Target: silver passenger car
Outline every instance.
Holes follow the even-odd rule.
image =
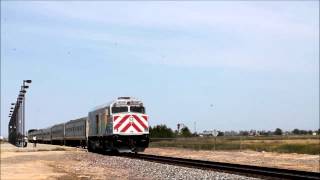
[[[32,142],[34,142],[33,137],[35,136],[37,140],[39,139],[39,135],[40,131],[37,129],[30,129],[28,132],[27,138],[28,136],[28,142],[34,143]]]
[[[41,142],[42,144],[43,140],[43,129],[40,129],[36,131],[35,134],[37,141],[37,142]]]
[[[51,127],[44,129],[42,129],[42,138],[44,139],[42,139],[44,143],[51,143]]]
[[[58,144],[63,145],[64,143],[65,128],[65,124],[63,123],[59,124],[57,124],[51,127],[51,136],[52,144]]]
[[[69,121],[66,123],[65,124],[65,143],[68,145],[76,146],[80,145],[82,146],[86,146],[87,134],[87,127],[88,129],[87,123],[87,119],[88,118],[84,117],[82,118],[81,118]]]

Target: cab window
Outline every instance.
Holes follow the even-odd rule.
[[[130,112],[134,112],[145,113],[145,108],[141,106],[130,106]]]
[[[128,107],[126,106],[123,106],[119,107],[112,107],[112,113],[128,112]]]

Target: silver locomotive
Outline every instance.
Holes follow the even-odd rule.
[[[37,140],[36,141],[40,143],[47,143],[74,146],[78,146],[87,147],[89,151],[106,151],[129,152],[143,152],[145,148],[147,148],[149,144],[149,129],[148,116],[145,112],[145,108],[142,101],[131,97],[120,97],[113,101],[95,108],[87,114],[89,116],[69,121],[65,123],[57,124],[48,128],[36,130],[35,129],[29,130],[28,137],[29,142],[33,142],[33,137],[35,136]]]

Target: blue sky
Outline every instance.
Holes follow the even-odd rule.
[[[164,124],[176,129],[176,123],[184,123],[193,130],[193,125],[196,120],[198,132],[207,129],[230,130],[273,130],[278,127],[287,130],[295,128],[306,129],[317,129],[319,125],[319,1],[306,1],[256,2],[252,1],[178,2],[100,2],[74,2],[43,2],[1,1],[1,134],[6,135],[10,105],[16,98],[23,79],[33,79],[27,95],[26,129],[47,127],[53,124],[84,116],[94,107],[109,101],[119,96],[134,96],[144,101],[149,115],[151,125]]]

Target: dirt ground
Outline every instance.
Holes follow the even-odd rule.
[[[87,152],[86,150],[78,148],[61,146],[38,144],[36,149],[31,145],[26,148],[19,148],[15,147],[10,144],[1,144],[1,179],[9,180],[28,179],[36,180],[51,179],[65,179],[70,180],[81,179],[134,179],[128,169],[114,168],[112,166],[108,167],[97,164],[99,158],[103,158],[106,156]],[[250,151],[238,152],[226,152],[218,151],[214,152],[210,151],[197,151],[180,149],[166,148],[148,148],[145,153],[189,158],[213,160],[218,161],[266,166],[278,167],[314,171],[319,171],[319,156],[295,154],[263,153]]]
[[[70,147],[50,145],[38,144],[36,149],[31,145],[26,148],[18,148],[6,143],[7,144],[1,144],[1,179],[10,180],[15,180],[28,179],[32,180],[57,179],[65,180],[84,179],[126,179],[128,175],[126,171],[117,169],[100,168],[98,167],[84,165],[86,172],[82,171],[81,167],[76,167],[79,161],[76,157],[81,154],[87,153],[86,150]],[[108,178],[104,176],[100,174],[107,174]]]
[[[308,171],[320,172],[320,168],[319,165],[320,159],[319,155],[315,155],[299,154],[292,153],[288,154],[284,153],[262,152],[250,151],[206,151],[202,150],[200,151],[183,149],[171,148],[149,148],[143,153],[150,154],[166,156],[188,158],[195,159],[208,160],[222,162],[226,162],[243,164],[273,167],[291,169],[301,170]]]

